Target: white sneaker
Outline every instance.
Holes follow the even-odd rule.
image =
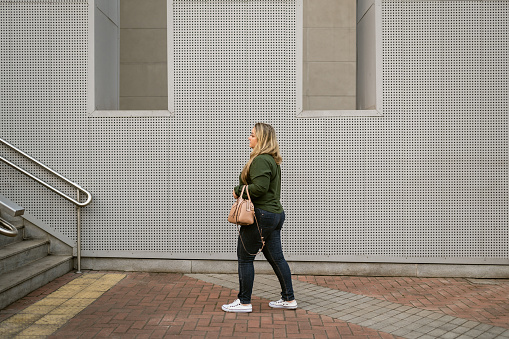
[[[239,299],[238,299],[233,302],[229,304],[222,305],[222,310],[226,312],[247,313],[252,312],[252,306],[251,304],[245,305],[242,304]]]
[[[298,306],[296,300],[294,300],[291,302],[280,299],[281,300],[269,302],[269,306],[273,308],[294,309],[297,309]]]

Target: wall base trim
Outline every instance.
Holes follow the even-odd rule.
[[[458,264],[423,264],[377,263],[315,262],[300,262],[294,261],[289,263],[293,275],[299,275],[372,276],[403,277],[409,277],[488,278],[492,279],[496,278],[509,279],[509,265],[480,265]],[[183,260],[161,259],[113,258],[101,258],[83,257],[81,261],[81,268],[87,270],[100,270],[154,272],[181,273],[185,274],[197,273],[237,274],[237,262],[230,260]],[[265,261],[255,260],[255,271],[260,274],[273,274],[272,267]]]

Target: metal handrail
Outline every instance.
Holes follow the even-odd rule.
[[[86,206],[91,203],[92,199],[91,193],[87,191],[77,184],[71,181],[45,165],[27,154],[4,140],[0,138],[0,142],[33,162],[69,184],[77,189],[77,199],[74,199],[45,182],[4,158],[0,156],[0,160],[10,166],[46,187],[76,205],[77,211],[77,273],[81,273],[81,215],[80,208]],[[80,202],[80,198],[83,191],[87,198],[85,202]]]
[[[18,233],[18,229],[13,225],[7,221],[1,218],[0,219],[0,234],[5,236],[12,237],[16,237]]]
[[[24,156],[28,159],[55,175],[77,189],[82,192],[86,194],[87,198],[85,202],[82,203],[72,198],[40,179],[34,176],[28,172],[11,162],[4,158],[0,156],[0,160],[29,177],[51,190],[68,200],[77,206],[84,207],[91,203],[92,199],[92,195],[87,191],[77,184],[69,180],[50,168],[45,165],[14,146],[10,144],[6,141],[0,138],[0,142],[9,147],[18,153]]]

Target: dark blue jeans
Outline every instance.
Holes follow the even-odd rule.
[[[281,231],[285,218],[284,212],[278,214],[255,208],[255,215],[265,241],[265,246],[263,249],[263,254],[272,267],[279,280],[281,287],[281,296],[283,300],[290,301],[295,299],[293,289],[290,269],[283,255],[281,243]],[[254,224],[241,227],[240,232],[244,246],[239,237],[237,248],[239,283],[240,287],[238,297],[243,304],[250,304],[253,286],[254,276],[255,275],[253,262],[256,256],[251,254],[256,254],[262,245],[258,227]]]

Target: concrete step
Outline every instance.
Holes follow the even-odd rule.
[[[18,228],[18,233],[16,237],[9,237],[2,235],[0,235],[0,249],[10,244],[17,243],[21,242],[23,240],[24,226],[20,225],[22,226],[16,226],[17,230]]]
[[[27,240],[17,243],[10,244],[1,248],[0,249],[0,276],[10,271],[13,271],[29,263],[42,258],[48,255],[50,241],[43,239],[33,239],[31,240]]]
[[[72,256],[49,255],[41,259],[32,262],[14,271],[10,271],[0,275],[0,310],[13,302],[23,297],[38,288],[67,273],[73,269],[73,260]]]

